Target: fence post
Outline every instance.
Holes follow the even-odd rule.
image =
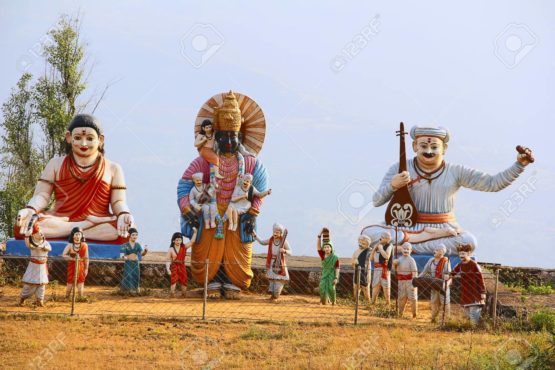
[[[355,278],[356,284],[355,305],[355,310],[354,325],[357,325],[358,321],[359,298],[360,296],[359,292],[360,292],[361,269],[361,267],[357,263],[356,267],[355,274],[356,280]]]
[[[448,287],[449,280],[445,280],[443,275],[442,274],[444,292],[443,299],[442,315],[441,326],[443,327],[445,326],[446,308],[447,301]],[[441,299],[441,296],[438,298]]]
[[[498,295],[499,275],[499,268],[495,266],[494,270],[495,274],[495,283],[493,301],[492,307],[493,311],[492,313],[493,317],[493,328],[496,329],[497,327],[497,305]]]
[[[207,290],[208,282],[208,275],[209,259],[205,259],[205,272],[204,283],[203,302],[203,307],[202,320],[206,320],[206,309],[208,293],[208,288]]]
[[[74,274],[72,292],[72,296],[71,311],[70,315],[73,316],[74,314],[75,303],[77,284],[77,280],[79,272],[79,254],[76,254],[75,261],[74,259],[75,265]]]

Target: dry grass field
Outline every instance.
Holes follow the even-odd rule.
[[[393,368],[478,369],[492,367],[497,363],[502,368],[511,368],[515,361],[526,361],[531,345],[547,346],[548,337],[546,333],[517,334],[513,333],[493,334],[482,331],[470,332],[443,332],[430,325],[415,325],[409,320],[379,320],[375,323],[356,326],[332,324],[287,324],[189,320],[152,320],[144,318],[105,317],[72,318],[51,316],[1,314],[0,319],[0,350],[2,354],[1,367],[8,369],[34,368],[57,369],[88,369],[101,368],[108,369],[193,368],[284,369]]]
[[[492,368],[511,369],[520,364],[527,364],[538,356],[534,351],[548,349],[553,336],[545,332],[493,331],[482,328],[472,331],[459,324],[451,326],[452,330],[443,330],[429,322],[429,302],[420,302],[418,320],[378,317],[371,315],[367,307],[361,308],[359,326],[352,325],[352,307],[346,303],[332,307],[319,305],[317,296],[286,296],[278,303],[271,302],[264,296],[253,294],[245,295],[241,301],[214,300],[207,303],[207,321],[201,321],[202,301],[197,298],[168,298],[166,291],[153,291],[145,297],[124,297],[114,294],[114,288],[89,287],[90,301],[77,303],[74,317],[68,316],[69,301],[49,301],[45,308],[36,308],[30,303],[23,307],[16,306],[19,288],[3,286],[0,298],[0,368],[13,369],[29,368],[38,369],[151,369],[231,369],[366,369],[374,368],[397,369],[430,368],[475,369]]]

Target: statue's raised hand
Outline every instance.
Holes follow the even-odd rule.
[[[134,220],[133,216],[129,213],[125,212],[126,213],[120,213],[120,214],[117,219],[117,225],[118,235],[123,237],[127,237],[129,229],[133,226],[134,222]]]
[[[532,150],[526,147],[519,145],[515,148],[519,154],[517,156],[517,160],[521,165],[526,166],[531,163],[532,163],[536,160],[535,159],[533,155]]]
[[[409,184],[411,180],[410,175],[408,171],[404,171],[395,175],[394,175],[391,181],[391,184],[394,190],[397,190]]]

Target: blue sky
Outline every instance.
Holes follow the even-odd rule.
[[[105,84],[116,80],[96,113],[105,125],[108,157],[122,165],[127,179],[129,203],[142,232],[140,238],[154,249],[166,249],[172,233],[178,229],[176,183],[196,153],[193,144],[193,123],[200,105],[212,95],[231,89],[252,96],[264,110],[267,120],[266,142],[260,156],[271,176],[272,195],[266,199],[259,220],[259,235],[269,235],[274,220],[286,224],[294,254],[314,255],[315,237],[323,225],[330,226],[339,254],[349,256],[356,247],[356,237],[364,225],[382,222],[385,209],[366,206],[388,167],[397,160],[398,142],[394,134],[400,120],[408,125],[432,123],[450,128],[452,138],[445,160],[494,173],[509,167],[516,159],[515,144],[525,144],[534,149],[537,160],[511,187],[497,194],[460,190],[455,208],[460,225],[478,236],[478,260],[515,265],[555,267],[553,252],[555,229],[551,218],[554,207],[555,173],[552,133],[555,68],[555,4],[547,1],[474,1],[456,5],[439,1],[395,3],[387,2],[223,2],[82,2],[72,1],[0,2],[0,50],[0,101],[5,101],[24,68],[38,76],[45,65],[34,51],[62,13],[83,15],[82,33],[92,68],[87,96],[100,92]],[[265,249],[256,245],[256,253]]]

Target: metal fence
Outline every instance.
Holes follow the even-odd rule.
[[[483,270],[480,278],[476,273],[460,273],[447,281],[440,279],[422,279],[414,282],[419,288],[414,288],[410,271],[390,271],[390,290],[382,290],[373,304],[371,297],[377,286],[372,287],[372,271],[361,271],[359,267],[343,266],[335,288],[337,296],[336,301],[322,304],[319,293],[321,269],[313,267],[288,269],[290,280],[286,283],[279,299],[272,299],[268,291],[269,284],[264,268],[253,267],[253,278],[249,289],[242,291],[237,299],[226,299],[208,290],[208,279],[201,283],[192,280],[189,260],[186,269],[189,283],[183,292],[178,285],[174,295],[170,290],[170,279],[164,261],[153,262],[145,261],[140,263],[139,290],[129,289],[129,282],[124,279],[125,262],[121,260],[90,260],[82,296],[79,289],[78,272],[72,280],[68,279],[68,259],[60,257],[49,257],[47,264],[49,281],[44,298],[44,307],[39,306],[32,296],[19,306],[23,283],[22,278],[30,262],[30,257],[0,256],[0,312],[75,315],[124,315],[158,317],[178,317],[204,319],[248,320],[286,322],[315,322],[368,323],[375,320],[398,317],[405,299],[398,299],[399,292],[407,298],[403,318],[412,319],[411,298],[417,298],[416,311],[417,320],[428,321],[432,319],[432,310],[437,311],[436,321],[440,326],[454,320],[465,320],[473,311],[468,305],[468,297],[480,297],[482,291],[481,278],[487,290],[484,305],[474,307],[482,309],[481,318],[489,317],[495,326],[500,318],[515,317],[527,311],[523,302],[515,297],[515,293],[499,281],[499,268]],[[195,263],[209,267],[209,261]],[[369,282],[370,288],[364,287],[364,280]],[[387,283],[383,281],[378,285],[387,287]],[[390,297],[388,304],[386,297],[388,292]],[[357,289],[357,282],[362,282]]]

